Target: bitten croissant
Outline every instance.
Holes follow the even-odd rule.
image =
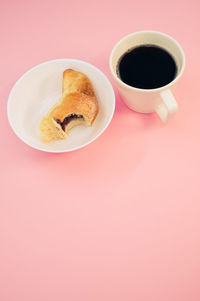
[[[90,81],[86,75],[80,72],[75,71],[71,69],[66,69],[63,74],[63,83],[62,87],[63,95],[58,101],[42,119],[40,122],[39,128],[41,136],[41,139],[45,142],[49,142],[53,140],[62,139],[67,138],[67,132],[75,126],[81,124],[92,126],[98,112],[98,104],[92,85]]]

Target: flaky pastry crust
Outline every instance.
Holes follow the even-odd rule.
[[[41,119],[39,126],[39,130],[41,135],[41,139],[45,142],[49,142],[53,140],[62,139],[67,138],[67,134],[71,128],[82,123],[91,127],[98,113],[98,104],[92,85],[90,81],[86,75],[80,72],[75,71],[71,69],[66,69],[63,74],[63,83],[62,87],[63,95],[44,117]]]

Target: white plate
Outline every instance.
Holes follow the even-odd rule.
[[[102,134],[109,124],[113,115],[115,107],[115,95],[112,87],[109,81],[102,71],[101,71],[92,65],[83,61],[72,59],[57,59],[40,64],[26,72],[16,83],[12,89],[8,99],[8,104],[7,109],[9,122],[16,135],[25,143],[32,147],[43,151],[52,152],[66,152],[75,150],[87,145],[93,141]],[[49,143],[45,143],[41,141],[38,129],[39,121],[62,95],[62,77],[63,71],[68,68],[71,68],[77,71],[80,71],[86,74],[92,82],[99,105],[99,112],[91,128],[83,125],[75,127],[69,132],[69,137],[64,140],[53,141]]]

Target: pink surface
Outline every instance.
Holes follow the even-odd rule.
[[[0,120],[1,142],[0,155],[1,171],[0,208],[0,301],[7,301],[95,301],[119,301],[123,300],[152,301],[200,301],[200,187],[199,175],[200,163],[199,120],[200,104],[198,91],[199,85],[200,22],[199,15],[200,6],[197,0],[184,1],[172,0],[166,2],[154,0],[150,1],[79,1],[9,1],[0,2],[1,71],[0,82],[1,116]],[[58,155],[45,153],[32,149],[19,140],[12,131],[7,121],[6,108],[8,95],[15,81],[28,69],[42,62],[57,58],[76,58],[90,62],[102,70],[108,77],[115,88],[116,96],[116,109],[114,117],[106,132],[92,144],[78,151]],[[108,65],[109,54],[114,44],[126,34],[143,29],[150,29],[162,31],[177,39],[185,51],[186,57],[186,70],[177,90],[176,97],[180,107],[179,111],[173,122],[165,126],[155,115],[143,115],[132,112],[122,102],[111,78]]]

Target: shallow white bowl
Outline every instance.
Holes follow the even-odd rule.
[[[90,64],[83,61],[72,59],[57,59],[40,64],[26,72],[16,83],[12,89],[9,96],[7,109],[9,122],[16,135],[24,142],[30,146],[37,149],[48,152],[66,152],[76,150],[89,144],[102,134],[109,124],[113,116],[115,105],[115,95],[112,87],[109,81],[102,71]],[[91,128],[83,125],[75,127],[69,132],[69,137],[64,140],[53,141],[49,143],[45,143],[41,141],[38,128],[39,121],[62,95],[62,75],[64,70],[70,68],[85,73],[89,78],[93,85],[99,105],[99,112]]]

